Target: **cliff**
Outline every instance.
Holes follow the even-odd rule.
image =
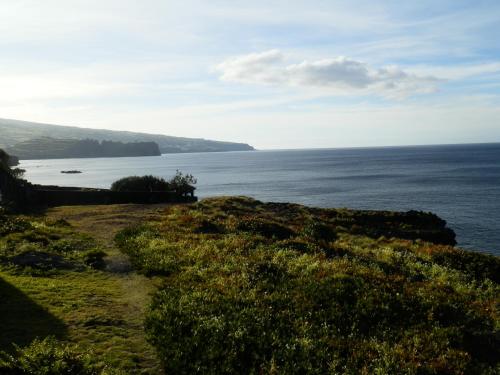
[[[15,148],[14,146],[20,143],[46,137],[62,139],[94,139],[100,141],[105,140],[119,142],[153,142],[157,143],[162,153],[212,152],[233,151],[250,151],[255,149],[251,146],[244,143],[227,142],[194,138],[176,137],[157,134],[149,134],[137,132],[118,131],[54,125],[6,119],[0,119],[0,148],[9,149]]]
[[[35,159],[85,158],[112,157],[160,156],[161,154],[158,145],[154,142],[140,142],[126,143],[110,141],[100,141],[89,139],[82,140],[66,139],[56,139],[47,137],[20,142],[12,147],[8,148],[8,153],[17,155],[17,157],[24,160]]]

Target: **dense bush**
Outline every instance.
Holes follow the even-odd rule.
[[[150,175],[144,176],[132,176],[123,178],[116,181],[111,185],[111,191],[174,191],[180,194],[184,194],[190,192],[197,181],[191,174],[184,174],[177,169],[175,176],[168,181],[162,178]]]
[[[107,254],[101,250],[94,239],[87,235],[75,232],[69,224],[63,220],[49,221],[45,222],[12,215],[0,215],[0,262],[10,264],[22,269],[29,269],[37,274],[60,269],[81,269],[86,267],[97,268],[105,268],[104,258]]]
[[[325,241],[329,242],[337,240],[337,235],[331,226],[314,220],[309,222],[304,226],[303,233],[305,236],[313,240],[320,241]]]
[[[184,174],[177,169],[175,176],[168,181],[168,184],[171,190],[173,190],[181,194],[189,193],[193,187],[197,183],[197,179],[192,176],[194,175],[188,174]]]
[[[271,238],[285,239],[290,237],[295,233],[291,229],[279,223],[261,218],[255,217],[246,217],[240,219],[236,227],[237,230],[249,232]]]
[[[17,158],[13,157],[8,154],[2,149],[0,149],[0,173],[4,172],[15,178],[22,178],[25,172],[25,170],[18,168],[10,168],[13,166],[17,164]]]
[[[54,338],[47,338],[43,340],[34,340],[31,345],[25,348],[17,348],[16,352],[12,355],[0,352],[0,373],[4,375],[95,375],[107,373],[102,369],[92,364],[92,358],[89,353],[81,352],[75,347],[67,345],[59,344]]]
[[[105,252],[99,249],[92,249],[85,252],[83,252],[82,257],[84,264],[85,264],[90,267],[96,269],[103,269],[106,267],[106,263],[104,259],[107,255]]]
[[[183,374],[200,373],[209,374],[262,373],[285,374],[359,374],[493,374],[499,367],[500,349],[497,308],[500,289],[490,272],[481,273],[482,256],[470,252],[467,259],[475,265],[471,268],[464,265],[464,261],[450,262],[454,254],[460,256],[460,250],[419,241],[375,239],[347,231],[335,233],[331,226],[331,212],[316,212],[295,206],[267,205],[254,201],[248,204],[241,198],[220,198],[200,202],[196,205],[169,208],[164,221],[121,232],[116,241],[132,258],[134,264],[146,273],[162,275],[165,281],[154,297],[145,325],[149,340],[157,350],[167,373]],[[234,230],[199,230],[203,221]],[[436,254],[451,254],[442,259]],[[332,258],[329,253],[342,254]],[[287,216],[287,222],[278,220]]]
[[[6,235],[12,233],[18,232],[22,232],[28,230],[32,228],[32,226],[30,222],[22,218],[10,215],[4,215],[0,212],[0,235]]]
[[[126,191],[165,191],[169,190],[169,186],[167,182],[163,179],[155,176],[148,175],[143,177],[136,176],[126,177],[118,180],[114,182],[111,186],[111,191],[117,191],[121,192]]]

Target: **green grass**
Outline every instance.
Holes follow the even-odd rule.
[[[498,308],[500,260],[496,257],[459,250],[441,243],[454,242],[454,237],[443,221],[431,214],[417,213],[406,214],[314,209],[288,204],[265,204],[250,198],[210,198],[194,205],[170,207],[161,220],[123,230],[116,237],[117,245],[130,256],[134,265],[146,275],[160,277],[164,282],[154,297],[146,319],[146,331],[168,373],[256,373],[443,374],[492,374],[498,371],[500,354]],[[413,239],[417,233],[436,243]]]
[[[89,262],[89,258],[100,260],[103,253],[113,254],[118,252],[100,238],[78,229],[61,220],[53,212],[37,217],[1,217],[0,255],[0,311],[0,350],[12,353],[15,349],[14,344],[23,347],[28,345],[36,338],[55,337],[63,342],[78,344],[81,352],[92,351],[92,361],[99,365],[105,364],[124,373],[158,373],[158,366],[154,352],[144,339],[143,322],[143,310],[147,304],[152,286],[150,282],[132,272],[117,273],[102,269],[101,262]],[[35,260],[28,265],[16,263],[17,257],[29,252]],[[75,208],[64,208],[56,211],[70,217]],[[47,254],[58,259],[50,258],[46,262]],[[37,256],[45,254],[41,261]]]

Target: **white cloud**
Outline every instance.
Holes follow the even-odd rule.
[[[393,66],[374,68],[363,62],[343,57],[288,64],[284,54],[277,50],[272,50],[264,52],[246,55],[226,60],[217,66],[221,79],[226,81],[259,84],[267,84],[326,89],[337,93],[374,93],[389,97],[403,97],[414,94],[432,92],[436,90],[438,79],[432,76],[421,76],[409,73],[397,67]]]
[[[484,75],[500,73],[500,62],[487,62],[489,63],[469,64],[463,64],[452,66],[416,66],[411,68],[411,71],[416,74],[426,74],[437,75],[445,79],[455,80]]]

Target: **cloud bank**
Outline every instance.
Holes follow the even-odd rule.
[[[261,84],[323,89],[336,93],[359,94],[375,93],[387,97],[401,98],[416,94],[428,93],[436,91],[439,79],[433,76],[421,76],[407,72],[395,66],[390,66],[379,68],[374,68],[363,62],[341,56],[334,58],[311,61],[304,61],[297,63],[288,63],[286,56],[277,49],[228,59],[215,68],[220,74],[220,78],[225,81],[255,84]]]

